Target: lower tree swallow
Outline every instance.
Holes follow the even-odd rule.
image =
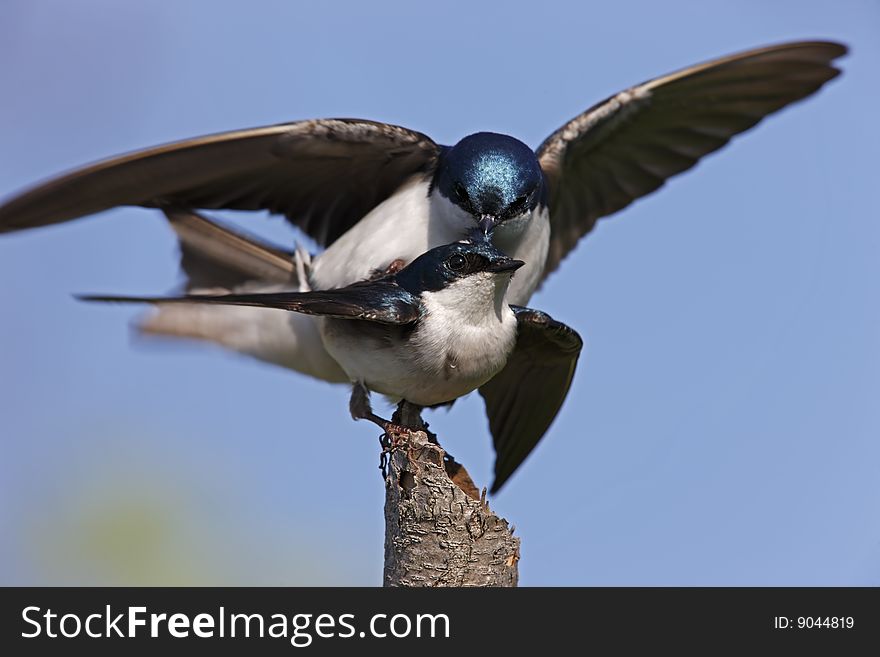
[[[421,429],[420,409],[446,404],[478,388],[485,401],[497,456],[492,492],[497,492],[544,435],[567,395],[582,346],[578,333],[538,311],[507,304],[506,299],[513,273],[526,263],[506,256],[484,238],[435,247],[396,272],[340,288],[316,291],[151,297],[83,296],[84,300],[165,304],[230,305],[279,309],[316,316],[322,343],[353,386],[349,410],[355,419],[369,419],[388,431],[395,425],[373,413],[368,392],[377,392],[400,404],[400,416]]]

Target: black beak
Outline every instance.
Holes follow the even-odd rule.
[[[486,214],[481,216],[478,222],[478,230],[487,236],[493,231],[498,222],[496,216]]]
[[[492,260],[486,270],[486,271],[499,273],[502,272],[513,272],[521,267],[525,264],[522,260],[517,260],[504,256],[506,257],[499,258]]]

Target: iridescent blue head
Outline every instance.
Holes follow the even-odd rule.
[[[418,257],[394,276],[400,286],[413,294],[418,295],[425,291],[436,291],[446,288],[461,279],[484,272],[508,276],[526,263],[509,257],[492,244],[485,236],[475,234],[473,238],[433,248]]]
[[[544,176],[534,152],[527,146],[513,137],[495,133],[481,132],[466,137],[442,154],[433,183],[433,189],[470,214],[486,234],[498,224],[535,209],[544,199]]]

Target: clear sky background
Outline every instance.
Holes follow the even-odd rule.
[[[532,146],[592,103],[631,84],[716,56],[780,41],[813,38],[839,39],[852,47],[843,75],[817,95],[769,119],[655,194],[598,225],[531,302],[578,329],[587,343],[567,404],[542,444],[491,504],[522,536],[521,583],[530,585],[880,585],[880,217],[878,213],[880,6],[875,1],[459,2],[187,2],[6,0],[0,10],[0,197],[70,168],[125,151],[206,133],[314,117],[362,117],[409,126],[447,144],[479,129],[511,133]],[[56,227],[0,237],[0,582],[7,584],[380,584],[384,530],[376,428],[348,417],[347,391],[206,346],[157,344],[134,339],[129,327],[137,310],[77,303],[74,292],[165,293],[179,284],[175,241],[157,211],[127,208]],[[489,484],[493,456],[481,399],[473,396],[427,419],[479,483]],[[290,246],[294,236],[282,221],[253,214],[241,222]]]

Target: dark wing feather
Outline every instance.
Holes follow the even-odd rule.
[[[85,295],[78,298],[87,301],[130,303],[200,303],[271,308],[341,319],[363,320],[384,324],[401,325],[411,323],[418,319],[421,310],[418,299],[388,279],[380,281],[363,283],[331,290],[306,292],[256,293],[216,295],[188,295],[177,297],[149,297]]]
[[[700,158],[722,147],[735,135],[748,129],[772,113],[817,91],[840,72],[830,63],[847,52],[845,45],[829,42],[797,42],[749,51],[702,64],[640,84],[597,104],[552,134],[536,151],[550,186],[551,240],[544,276],[552,272],[583,235],[591,230],[599,218],[613,213],[664,185],[665,180],[694,166]]]
[[[181,255],[181,267],[187,277],[186,289],[216,287],[231,289],[252,281],[290,285],[293,289],[299,285],[292,254],[190,211],[166,209],[165,213],[179,240]]]
[[[495,476],[491,492],[497,492],[531,452],[550,426],[566,398],[583,344],[579,335],[571,328],[554,320],[547,313],[511,305],[518,319],[518,333],[516,346],[503,370],[478,390],[484,399],[496,453]]]
[[[382,123],[350,119],[312,120],[217,134],[164,145],[103,161],[58,177],[7,201],[0,209],[0,233],[66,221],[122,205],[165,206],[214,209],[265,210],[285,215],[320,244],[329,245],[411,177],[428,172],[438,155],[439,146],[422,133]]]

